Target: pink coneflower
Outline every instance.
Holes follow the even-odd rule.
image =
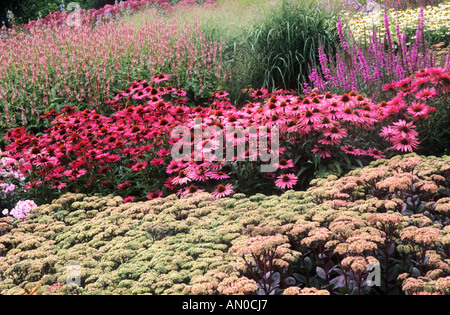
[[[294,174],[290,173],[291,174],[285,174],[278,176],[276,182],[275,180],[275,185],[280,188],[284,189],[288,188],[292,188],[297,182],[298,180],[296,176]]]
[[[418,131],[417,133],[414,129],[416,126],[413,125],[413,122],[411,122],[407,123],[407,122],[403,120],[399,120],[399,121],[392,124],[396,127],[394,127],[399,133],[401,137],[405,137],[409,136],[410,137],[414,137],[418,136]]]
[[[329,129],[334,127],[337,123],[336,121],[330,119],[330,117],[326,116],[324,116],[321,121],[317,121],[317,127],[321,129]]]
[[[318,112],[312,109],[307,109],[304,113],[304,115],[300,117],[300,121],[306,124],[311,124],[321,120],[322,118],[320,112]]]
[[[215,91],[213,95],[214,97],[219,98],[224,98],[228,96],[229,94],[230,93],[221,90],[219,91]]]
[[[341,150],[348,154],[357,155],[361,155],[361,150],[352,146],[353,145],[346,145],[342,147]]]
[[[231,194],[234,193],[233,187],[232,184],[226,184],[225,186],[221,184],[219,185],[218,185],[216,189],[212,192],[212,196],[217,199]]]
[[[160,198],[162,196],[163,192],[160,190],[157,190],[149,192],[146,196],[147,199],[152,200],[158,198]]]
[[[26,189],[34,188],[38,186],[44,182],[42,181],[36,181],[38,182],[33,182],[26,185],[23,187]]]
[[[342,105],[344,108],[349,107],[355,106],[355,99],[353,98],[348,94],[343,94],[338,101],[338,104]]]
[[[276,164],[277,167],[281,169],[285,169],[292,168],[294,167],[292,159],[287,160],[282,158],[282,159],[279,160],[279,163]]]
[[[193,185],[188,186],[190,187],[185,187],[181,189],[177,192],[177,195],[182,196],[184,196],[188,194],[200,193],[205,191],[204,189],[200,189]]]
[[[172,93],[179,96],[186,96],[187,92],[183,90],[179,89],[172,92]]]
[[[381,132],[379,135],[384,138],[390,139],[391,138],[398,135],[399,132],[391,126],[386,126],[388,127],[382,127]]]
[[[54,157],[41,156],[34,160],[33,160],[32,164],[33,164],[40,167],[44,167],[57,165],[60,163],[58,159],[55,157]]]
[[[134,171],[138,171],[142,170],[146,168],[148,164],[146,161],[140,161],[142,162],[138,162],[131,167],[132,170]]]
[[[331,157],[331,154],[327,147],[323,144],[319,144],[318,146],[317,143],[311,151],[313,153],[317,155],[317,152],[321,158],[326,158]]]
[[[394,82],[392,83],[388,83],[383,85],[382,88],[383,91],[392,91],[396,89],[397,88],[397,84]]]
[[[137,100],[141,100],[147,97],[148,97],[148,92],[146,92],[142,90],[138,90],[138,92],[134,94],[133,94],[132,98]]]
[[[212,174],[211,177],[213,179],[219,180],[224,179],[230,178],[229,175],[228,175],[222,171],[218,171],[216,174]]]
[[[129,196],[123,199],[123,203],[127,203],[135,201],[134,200],[134,196]]]
[[[172,160],[169,164],[166,169],[166,172],[169,174],[176,172],[178,172],[181,168],[181,166],[179,162],[180,161]]]
[[[323,134],[324,134],[325,137],[329,137],[334,140],[337,139],[341,139],[347,136],[347,130],[344,128],[339,128],[336,126],[332,127],[332,128],[324,130]]]
[[[161,73],[153,76],[149,79],[155,82],[156,83],[164,81],[169,79],[170,76],[169,75],[165,75]]]
[[[268,90],[269,89],[265,89],[261,88],[256,90],[252,93],[251,92],[250,97],[255,98],[264,98],[268,96],[269,95]]]
[[[173,185],[180,185],[185,184],[190,181],[191,181],[191,179],[184,170],[180,170],[178,173],[178,176],[173,179],[172,182]]]
[[[212,174],[213,173],[204,169],[206,168],[197,168],[199,169],[195,169],[189,172],[189,176],[192,180],[197,181],[205,181],[210,178],[211,178]]]
[[[433,97],[437,94],[436,89],[432,88],[424,88],[416,93],[415,96],[416,99],[425,101]]]
[[[386,158],[386,156],[379,150],[375,148],[369,148],[371,149],[367,150],[366,154],[375,158],[375,159],[379,159]]]
[[[318,140],[319,143],[327,146],[340,144],[343,141],[339,139],[333,139],[330,137],[326,137]]]
[[[357,115],[355,113],[352,109],[352,108],[348,106],[349,107],[345,107],[342,111],[338,113],[338,117],[344,120],[345,121],[354,122],[358,122],[360,119],[361,118]]]
[[[417,148],[419,144],[418,140],[414,137],[406,136],[397,136],[392,139],[393,144],[395,144],[389,149],[393,149],[399,151],[409,152],[413,152],[413,149]]]
[[[429,108],[426,104],[418,102],[412,102],[412,104],[407,108],[407,112],[411,115],[413,119],[419,119],[427,117],[427,116],[429,112]]]

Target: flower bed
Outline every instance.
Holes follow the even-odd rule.
[[[68,193],[50,204],[40,206],[36,213],[0,238],[0,293],[5,294],[22,294],[40,284],[37,294],[258,294],[369,294],[374,293],[449,294],[450,259],[449,222],[450,157],[428,158],[412,154],[374,162],[368,167],[356,170],[341,179],[333,177],[315,181],[307,192],[287,191],[279,197],[256,194],[247,199],[242,193],[216,200],[210,193],[191,194],[181,197],[173,195],[144,202],[123,203],[122,197],[102,197]],[[66,271],[71,262],[80,268],[80,287],[66,285]],[[370,278],[370,264],[379,268],[379,278]]]
[[[331,94],[319,95],[313,94],[303,98],[286,91],[270,93],[259,88],[252,95],[256,100],[238,109],[229,102],[226,91],[215,91],[210,107],[190,107],[186,105],[185,91],[167,85],[168,75],[155,75],[150,82],[139,80],[108,103],[116,112],[110,117],[101,115],[92,110],[77,111],[68,105],[59,112],[51,111],[44,116],[52,121],[52,127],[41,136],[31,134],[21,127],[7,132],[5,139],[10,142],[5,152],[9,157],[20,161],[21,173],[27,176],[27,196],[39,198],[37,191],[45,191],[45,203],[67,191],[81,192],[118,193],[128,201],[157,197],[175,190],[179,194],[207,191],[221,197],[236,191],[251,194],[269,189],[304,188],[314,176],[322,177],[327,172],[341,173],[359,165],[400,152],[411,152],[419,146],[419,136],[415,125],[431,116],[435,108],[427,105],[428,101],[448,95],[448,75],[445,69],[429,69],[420,74],[420,82],[408,78],[401,82],[402,90],[389,101],[376,104],[364,97],[353,92],[342,95]],[[250,127],[255,129],[254,137],[260,136],[258,143],[251,149],[252,136]],[[274,169],[261,172],[263,166],[270,164]],[[262,142],[262,131],[266,132],[265,148]],[[436,88],[424,87],[428,81]],[[416,101],[407,98],[412,94],[416,95]],[[185,151],[180,157],[177,151],[181,148]],[[224,136],[235,137],[230,142]],[[183,132],[174,134],[176,128]],[[200,134],[196,136],[196,127]]]

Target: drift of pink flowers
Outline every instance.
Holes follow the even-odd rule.
[[[180,195],[208,190],[219,198],[236,191],[224,166],[231,166],[238,159],[216,161],[209,157],[196,162],[193,156],[175,160],[170,157],[170,147],[184,139],[170,137],[171,130],[177,126],[193,127],[195,119],[201,118],[202,128],[214,126],[224,129],[231,127],[244,129],[250,126],[279,127],[281,147],[277,173],[272,175],[274,185],[282,189],[293,188],[297,181],[292,160],[286,157],[286,148],[282,145],[287,140],[301,143],[307,140],[313,141],[314,153],[325,159],[331,158],[340,152],[352,156],[365,156],[373,158],[384,158],[389,151],[412,152],[419,142],[414,122],[429,116],[433,109],[424,103],[420,106],[426,109],[427,115],[418,115],[415,109],[417,103],[408,104],[406,97],[415,95],[425,87],[426,83],[434,85],[437,95],[450,91],[449,69],[431,68],[418,72],[414,77],[392,83],[397,88],[402,87],[397,95],[388,102],[376,103],[352,91],[343,95],[313,94],[303,97],[284,91],[269,92],[264,99],[255,94],[255,100],[237,109],[223,93],[213,93],[211,107],[191,107],[186,105],[183,90],[173,88],[166,83],[167,77],[163,74],[153,77],[153,81],[138,80],[107,104],[118,111],[109,117],[101,115],[92,110],[77,111],[74,107],[67,106],[59,112],[53,111],[42,116],[51,120],[52,127],[39,137],[28,133],[23,126],[6,132],[5,140],[10,141],[5,152],[11,158],[22,159],[21,170],[30,183],[28,187],[44,185],[61,190],[67,185],[75,184],[90,187],[101,184],[125,191],[135,188],[136,183],[151,172],[157,172],[165,187],[149,185],[145,193],[148,199],[160,197],[164,189],[169,191],[177,189]],[[117,181],[117,169],[129,169],[135,177],[123,182]],[[203,157],[211,152],[211,147],[204,142],[200,146],[192,139],[188,144],[199,149]],[[355,134],[365,139],[359,145],[378,143],[378,147],[359,147],[352,140]],[[379,134],[378,140],[365,137],[369,134]],[[208,140],[214,144],[213,134]],[[250,158],[247,150],[245,158]],[[140,94],[140,98],[133,97]]]

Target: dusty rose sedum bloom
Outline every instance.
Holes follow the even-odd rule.
[[[230,276],[222,280],[218,285],[217,290],[220,294],[229,295],[243,295],[257,291],[258,287],[255,281],[244,277]]]
[[[343,267],[349,268],[351,270],[355,273],[361,273],[367,270],[368,265],[371,264],[378,264],[379,266],[379,261],[375,258],[371,256],[366,257],[358,256],[349,256],[345,258],[344,258],[341,263]]]
[[[243,258],[246,262],[246,264],[251,263],[251,261],[254,257],[258,257],[262,263],[266,263],[267,260],[271,258],[273,264],[282,267],[287,267],[289,262],[293,260],[293,256],[291,255],[287,237],[278,233],[277,235],[263,236],[259,235],[252,237],[244,237],[237,240],[229,250],[230,253],[235,253]],[[240,268],[244,267],[242,264]]]
[[[285,290],[284,291],[283,295],[330,295],[330,292],[326,290],[321,290],[313,287],[309,288],[291,287],[290,287]]]
[[[320,242],[324,243],[330,239],[332,235],[331,231],[324,227],[320,228],[318,228],[313,230],[309,232],[308,237],[304,238],[301,243],[304,245],[312,246],[312,244]]]

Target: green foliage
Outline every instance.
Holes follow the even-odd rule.
[[[337,36],[334,17],[334,13],[320,7],[318,3],[313,1],[299,3],[298,1],[282,1],[262,12],[251,28],[245,32],[239,42],[229,43],[228,50],[225,50],[225,56],[228,56],[228,65],[232,72],[233,84],[239,83],[241,88],[250,85],[256,88],[262,87],[274,90],[281,88],[302,91],[303,83],[307,81],[308,67],[313,61],[317,61],[319,41],[326,47],[335,47]]]
[[[39,1],[29,0],[9,0],[7,1],[0,1],[0,21],[4,21],[7,22],[7,12],[8,10],[12,11],[15,17],[15,23],[20,24],[28,23],[29,20],[36,20],[39,16],[44,17],[51,12],[60,11],[61,0],[43,0]],[[111,0],[107,1],[95,0],[78,0],[77,3],[84,9],[92,8],[93,2],[111,2]],[[7,26],[11,26],[8,22]],[[65,3],[66,5],[71,1]]]

